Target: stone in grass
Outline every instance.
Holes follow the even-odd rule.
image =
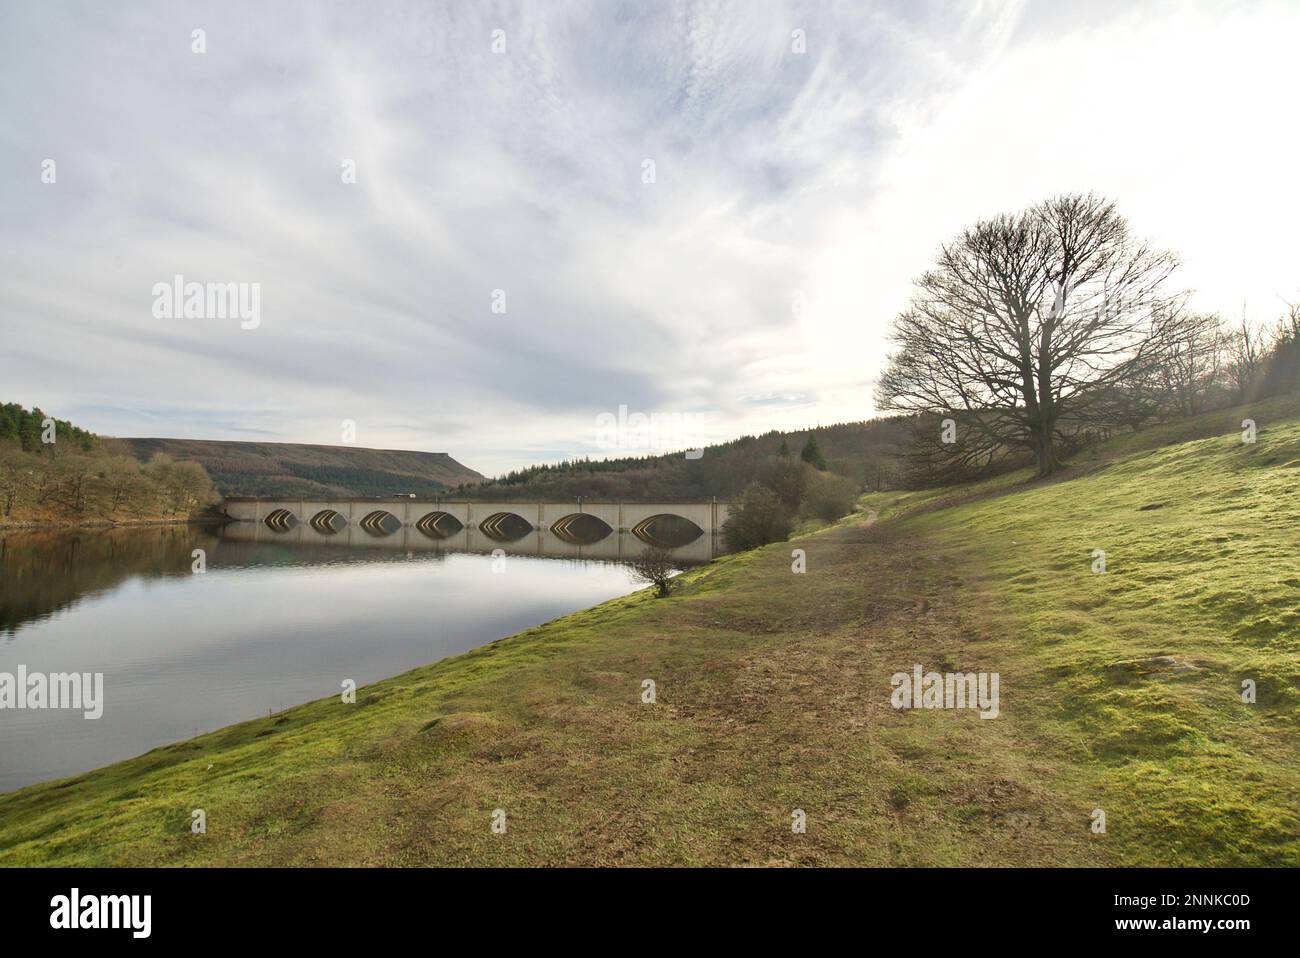
[[[1115,680],[1122,681],[1155,675],[1189,674],[1202,671],[1205,669],[1186,660],[1180,660],[1171,655],[1161,654],[1147,658],[1126,660],[1105,666],[1105,672]]]

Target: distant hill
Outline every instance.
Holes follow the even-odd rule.
[[[895,455],[907,438],[910,420],[904,417],[892,417],[785,432],[773,431],[706,447],[699,459],[686,459],[684,452],[603,460],[582,459],[526,468],[458,491],[477,498],[499,500],[525,495],[541,499],[563,500],[578,497],[613,499],[735,498],[781,450],[783,442],[790,456],[798,460],[809,435],[813,435],[830,471],[847,477],[865,488],[879,488],[893,479]]]
[[[200,462],[222,495],[263,496],[385,496],[399,493],[440,494],[459,485],[481,482],[483,476],[444,453],[373,449],[356,447],[284,443],[148,438],[119,439],[137,459],[144,461],[161,452],[177,460]]]

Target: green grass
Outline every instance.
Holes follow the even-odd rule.
[[[962,531],[966,544],[954,554],[986,568],[985,597],[1014,609],[1023,665],[1032,678],[1042,726],[1073,747],[1074,758],[1098,791],[1098,805],[1119,811],[1108,816],[1110,834],[1133,847],[1126,859],[1134,863],[1200,862],[1297,863],[1300,789],[1300,517],[1300,425],[1293,400],[1254,409],[1260,429],[1255,445],[1241,443],[1240,414],[1222,414],[1152,432],[1141,449],[1133,436],[1103,452],[1128,452],[1076,478],[916,517],[912,526],[923,535]],[[1258,703],[1242,703],[1242,681],[1256,682]],[[1092,573],[1093,550],[1105,550],[1106,574]]]
[[[1016,474],[971,487],[866,497],[882,518],[872,527],[860,517],[688,573],[679,595],[661,601],[639,592],[361,690],[355,706],[327,699],[152,752],[96,772],[0,796],[0,864],[382,864],[1273,865],[1300,864],[1300,401],[1293,397],[1122,437],[1073,464],[1062,479],[1038,483]],[[889,676],[918,664],[940,671],[998,671],[1002,716],[987,722],[972,711],[897,711],[889,706]],[[1257,444],[1242,445],[1238,423],[1248,413],[1260,424]],[[190,834],[191,809],[207,811],[208,834]],[[791,574],[791,549],[807,551],[807,575]],[[658,704],[640,704],[641,681],[656,681]],[[1106,834],[1089,831],[1093,808],[1107,812]],[[793,809],[806,810],[807,834],[790,832]],[[490,831],[495,808],[507,811],[507,834]],[[1092,574],[1093,549],[1106,550],[1107,573]],[[1241,682],[1256,681],[1258,703],[1241,702]]]
[[[1034,484],[1022,473],[969,489],[881,495],[877,504],[913,533],[945,545],[945,562],[980,567],[982,602],[1005,606],[1003,645],[1015,682],[1027,681],[1034,721],[1047,740],[1058,742],[1108,814],[1108,835],[1126,844],[1126,864],[1297,864],[1300,823],[1300,515],[1300,401],[1288,397],[1127,435],[1073,464],[1064,481]],[[1260,427],[1255,445],[1242,443],[1240,422],[1249,415]],[[1242,682],[1256,682],[1257,703],[1242,703]],[[1105,550],[1106,574],[1093,574],[1094,550]],[[985,499],[993,487],[1005,494]]]

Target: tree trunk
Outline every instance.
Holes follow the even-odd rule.
[[[1053,444],[1053,426],[1042,426],[1036,431],[1035,438],[1036,453],[1039,478],[1052,475],[1058,469],[1059,463],[1056,457]]]

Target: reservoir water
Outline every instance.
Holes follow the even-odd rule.
[[[501,553],[497,556],[435,550],[401,551],[240,537],[239,527],[166,526],[148,528],[0,533],[0,683],[8,673],[103,673],[103,713],[99,719],[85,719],[83,710],[0,708],[0,792],[82,772],[220,727],[340,692],[346,679],[365,685],[641,588],[622,563]],[[195,550],[201,550],[206,571],[195,572]]]

